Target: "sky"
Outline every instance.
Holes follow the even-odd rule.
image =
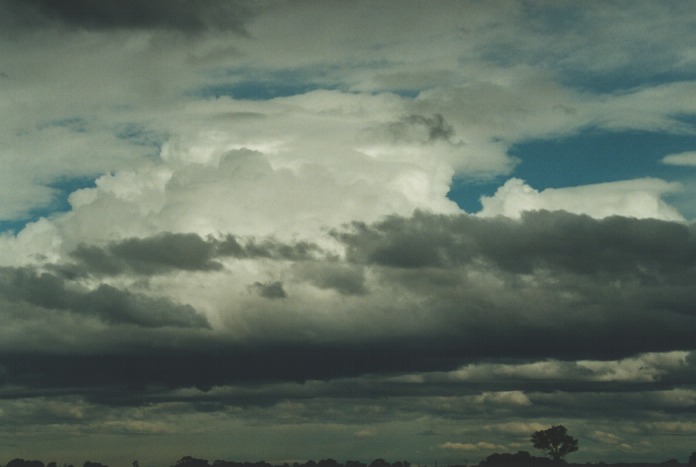
[[[535,451],[529,440],[532,432],[562,423],[580,444],[571,462],[685,460],[696,447],[696,9],[692,1],[440,1],[0,0],[0,464],[16,457],[79,464],[88,459],[113,465],[169,466],[182,457],[280,463],[314,459],[407,461],[424,465],[476,462],[495,452]]]

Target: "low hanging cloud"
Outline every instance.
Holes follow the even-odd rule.
[[[283,287],[282,282],[278,281],[268,283],[263,283],[257,282],[253,284],[253,288],[257,290],[260,296],[269,299],[283,299],[288,297]]]
[[[681,283],[680,274],[694,274],[693,255],[696,251],[696,236],[693,226],[652,219],[637,219],[615,216],[599,219],[557,211],[524,212],[518,220],[500,217],[491,219],[465,215],[449,216],[418,212],[409,218],[394,216],[373,224],[355,223],[347,231],[335,231],[334,235],[347,246],[347,258],[354,262],[399,268],[455,268],[459,266],[492,265],[511,273],[531,273],[545,269],[585,274],[606,273],[660,278],[664,273],[669,273],[673,284]]]
[[[3,268],[0,271],[0,298],[9,302],[9,307],[13,308],[26,304],[46,310],[62,310],[89,318],[95,318],[114,325],[128,324],[150,328],[168,326],[198,328],[210,326],[207,319],[190,306],[176,303],[164,297],[151,297],[119,289],[104,283],[92,290],[79,289],[62,278],[47,272],[39,273],[27,269]]]
[[[449,393],[445,387],[467,385],[478,393],[479,402],[523,409],[539,403],[531,391],[607,389],[651,384],[666,388],[693,380],[691,348],[696,325],[692,285],[696,274],[696,236],[690,224],[615,216],[601,219],[561,212],[526,212],[518,219],[416,213],[409,217],[393,216],[374,223],[354,223],[332,231],[329,236],[345,250],[339,255],[329,254],[312,244],[230,236],[206,239],[190,234],[170,234],[119,241],[99,247],[83,246],[73,258],[82,274],[69,274],[58,265],[43,272],[33,268],[3,268],[0,289],[11,320],[17,320],[20,308],[27,309],[22,326],[42,327],[43,319],[62,319],[60,328],[46,327],[41,333],[77,336],[65,352],[90,354],[93,343],[83,349],[78,343],[101,341],[100,354],[113,360],[100,370],[94,360],[32,354],[38,368],[48,371],[42,384],[64,384],[53,374],[63,368],[67,374],[110,371],[107,379],[84,382],[91,392],[102,385],[127,384],[140,377],[142,384],[208,388],[233,384],[351,378],[367,374],[415,373],[421,384]],[[27,368],[3,356],[2,363],[17,381],[31,381]],[[175,257],[181,245],[191,245],[200,258]],[[196,330],[171,348],[171,338],[176,330]],[[80,327],[91,320],[103,323],[101,328]],[[123,348],[140,348],[138,355],[123,354]],[[518,364],[497,364],[496,359],[515,359]],[[99,263],[120,265],[109,270]],[[384,382],[370,389],[390,387]],[[473,364],[486,358],[491,364]]]
[[[196,234],[174,234],[164,233],[157,236],[143,239],[132,238],[110,245],[106,249],[82,244],[72,253],[73,257],[81,262],[87,270],[97,273],[114,274],[129,272],[144,274],[152,274],[169,270],[185,270],[190,271],[203,270],[216,270],[222,267],[220,263],[214,261],[215,245],[204,240]]]
[[[221,238],[209,237],[205,239],[194,233],[165,233],[143,238],[131,238],[111,243],[104,247],[81,244],[69,255],[79,263],[67,266],[61,270],[74,274],[114,275],[126,273],[148,275],[160,274],[175,271],[219,271],[224,267],[218,260],[229,257],[240,259],[265,259],[279,261],[293,261],[300,262],[312,259],[324,253],[318,245],[304,241],[284,243],[272,238],[258,239],[253,238],[241,239],[229,234]]]
[[[448,442],[438,445],[442,449],[446,449],[462,451],[468,451],[481,452],[497,450],[505,450],[509,449],[506,446],[483,441],[479,441],[481,442],[475,443]]]

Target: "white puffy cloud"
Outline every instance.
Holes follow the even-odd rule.
[[[689,167],[696,166],[696,151],[690,151],[674,154],[670,154],[662,158],[661,161],[665,164],[670,165],[681,166],[685,166]]]
[[[483,208],[477,215],[487,217],[502,215],[507,217],[518,218],[524,211],[543,210],[562,210],[577,214],[585,214],[595,218],[603,218],[616,215],[639,218],[652,218],[676,221],[684,220],[681,214],[660,197],[665,194],[679,190],[680,186],[676,183],[671,183],[658,179],[649,178],[563,188],[548,188],[541,191],[536,190],[518,178],[511,178],[491,196],[482,196],[481,201]]]

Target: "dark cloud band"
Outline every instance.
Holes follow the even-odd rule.
[[[162,234],[151,238],[126,240],[103,247],[83,246],[73,254],[84,274],[75,277],[97,277],[101,274],[152,274],[164,271],[216,271],[221,257],[284,263],[285,279],[239,285],[249,291],[247,309],[220,329],[209,329],[208,321],[193,308],[162,297],[145,296],[103,284],[85,290],[64,275],[10,268],[1,270],[0,291],[8,316],[22,307],[31,307],[30,320],[61,311],[80,317],[95,317],[110,326],[110,335],[95,354],[92,347],[80,345],[80,335],[56,357],[35,344],[0,355],[7,385],[37,385],[45,388],[70,386],[106,390],[110,387],[210,387],[232,384],[336,379],[371,374],[450,371],[476,361],[610,360],[643,353],[693,349],[696,332],[696,238],[692,225],[615,217],[601,220],[559,212],[535,212],[516,220],[478,218],[466,215],[447,216],[417,213],[411,217],[392,217],[373,224],[354,224],[332,234],[347,249],[344,260],[327,254],[313,243],[288,244],[269,239],[208,238],[185,234]],[[309,312],[303,308],[323,307],[302,297],[307,287],[333,294],[332,308]],[[548,391],[559,381],[535,385]]]
[[[4,12],[13,19],[15,24],[31,27],[44,26],[57,23],[69,28],[76,28],[92,30],[125,29],[152,29],[175,30],[185,32],[199,32],[212,29],[244,32],[244,24],[252,12],[251,3],[243,1],[200,0],[196,1],[182,0],[155,0],[143,2],[135,0],[101,1],[94,2],[85,0],[66,1],[48,0],[3,0],[2,5]]]

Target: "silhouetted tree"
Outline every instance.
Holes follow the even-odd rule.
[[[563,425],[553,426],[549,429],[537,431],[532,435],[531,440],[535,448],[545,451],[555,461],[561,461],[563,457],[570,453],[574,452],[578,450],[578,440],[567,434],[567,430]]]
[[[370,463],[370,467],[391,467],[391,464],[385,460],[380,458],[374,460]]]
[[[84,461],[83,467],[108,467],[108,465],[100,464],[102,463],[96,462],[86,461],[85,463]]]
[[[688,460],[688,465],[691,467],[696,466],[696,450],[694,453],[693,451]]]
[[[533,457],[528,451],[519,451],[515,454],[509,453],[495,453],[490,455],[484,460],[479,463],[479,467],[538,467],[553,464],[552,460],[545,458]]]
[[[7,463],[6,467],[44,467],[44,463],[40,461],[36,460],[27,460],[16,458]]]
[[[194,458],[190,456],[185,456],[176,463],[174,467],[208,467],[209,465],[208,460],[198,459]]]

